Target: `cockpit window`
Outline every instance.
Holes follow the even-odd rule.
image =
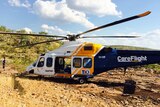
[[[73,67],[78,68],[82,67],[81,66],[82,61],[81,58],[74,58],[73,61]]]
[[[33,64],[34,68],[35,67],[37,62],[36,60]]]
[[[45,58],[43,57],[42,56],[39,60],[37,67],[43,67],[44,65]]]
[[[92,59],[90,58],[84,58],[83,61],[83,67],[86,68],[91,68],[92,66]]]

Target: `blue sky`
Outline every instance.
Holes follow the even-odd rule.
[[[150,15],[133,21],[107,28],[86,35],[136,35],[143,36],[143,38],[132,40],[125,39],[125,41],[118,39],[114,40],[108,39],[105,42],[103,39],[103,44],[108,45],[108,44],[119,45],[132,45],[136,46],[154,48],[159,49],[160,43],[156,43],[160,38],[160,1],[158,0],[100,0],[62,0],[64,1],[58,0],[2,0],[0,2],[0,18],[1,16],[0,24],[9,28],[16,30],[22,29],[31,30],[34,32],[47,31],[48,33],[59,34],[76,33],[81,32],[87,30],[96,26],[102,25],[119,19],[132,16],[138,14],[142,13],[149,10],[153,12]],[[87,41],[91,41],[88,38]]]

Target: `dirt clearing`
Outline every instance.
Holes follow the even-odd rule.
[[[16,82],[15,89],[1,85],[0,90],[0,105],[3,107],[90,107],[129,107],[127,106],[134,107],[160,107],[160,75],[148,72],[144,70],[129,70],[125,76],[123,74],[120,70],[113,70],[108,73],[103,73],[90,80],[85,84],[79,84],[75,81],[68,79],[58,79],[50,78],[44,77],[46,78],[40,78],[37,76],[15,77]],[[136,81],[137,85],[135,94],[127,96],[122,96],[123,88],[123,84],[126,79],[132,79]],[[5,79],[1,77],[0,84],[2,84]],[[10,69],[12,73],[15,73],[16,71]],[[6,70],[5,73],[10,72],[9,70]]]

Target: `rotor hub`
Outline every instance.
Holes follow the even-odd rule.
[[[66,35],[68,36],[68,40],[71,41],[76,41],[76,35]]]

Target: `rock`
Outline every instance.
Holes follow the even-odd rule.
[[[63,96],[63,99],[67,100],[67,96]]]
[[[36,94],[34,93],[30,94],[33,96]]]
[[[146,71],[152,74],[154,74],[155,71],[152,69],[147,69]]]
[[[69,104],[68,101],[64,100],[61,100],[61,104],[64,106],[67,106]]]
[[[60,99],[63,99],[64,95],[59,95]]]
[[[83,97],[81,98],[81,102],[86,102],[87,100],[87,98]]]
[[[124,102],[125,105],[128,105],[129,103],[126,99]]]

